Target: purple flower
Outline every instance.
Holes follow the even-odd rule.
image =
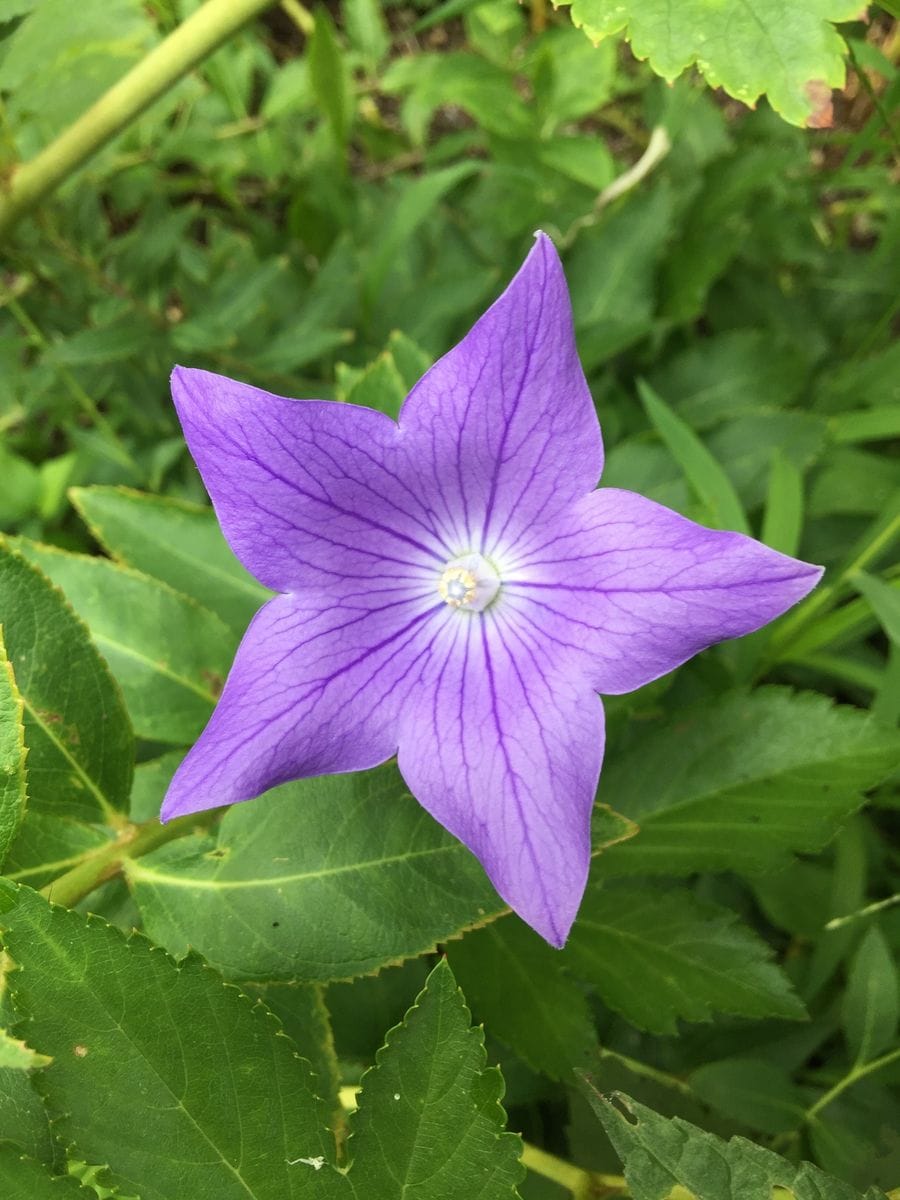
[[[626,693],[658,678],[714,642],[755,631],[808,593],[822,572],[737,533],[708,530],[640,495],[612,488],[595,490],[604,461],[600,429],[574,344],[571,310],[561,265],[550,239],[542,234],[512,283],[461,342],[424,375],[403,405],[398,424],[374,410],[334,402],[285,399],[204,371],[176,368],[172,390],[187,441],[233,550],[252,573],[277,595],[257,613],[242,642],[215,713],[170,784],[163,819],[243,800],[291,779],[370,768],[398,753],[400,770],[418,802],[477,855],[502,898],[552,945],[563,945],[580,902],[590,863],[589,821],[603,753],[604,719],[599,693]]]

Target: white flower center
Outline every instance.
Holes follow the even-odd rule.
[[[442,599],[451,607],[480,613],[495,599],[500,587],[500,577],[492,564],[478,553],[470,553],[452,560],[447,564],[438,581],[438,591]]]

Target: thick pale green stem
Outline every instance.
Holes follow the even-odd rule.
[[[115,840],[86,856],[69,870],[42,889],[42,893],[56,904],[71,907],[90,894],[103,883],[118,874],[126,860],[139,857],[165,843],[187,835],[209,824],[208,814],[178,818],[164,825],[154,820],[142,825],[127,825]]]
[[[125,128],[187,73],[252,18],[271,4],[273,0],[206,0],[208,1],[153,50],[32,161],[17,166],[0,186],[0,235],[6,232],[26,213],[38,204],[111,139]]]

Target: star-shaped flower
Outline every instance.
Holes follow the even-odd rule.
[[[811,591],[821,571],[737,533],[709,530],[634,492],[596,487],[604,461],[600,428],[576,351],[570,305],[561,265],[551,241],[542,234],[509,287],[458,345],[425,374],[403,404],[398,423],[373,410],[334,402],[285,399],[204,371],[176,368],[172,390],[188,443],[230,544],[245,566],[276,595],[253,618],[209,725],[177,771],[164,804],[163,819],[247,799],[289,779],[370,768],[393,756],[418,802],[477,855],[501,896],[552,945],[563,945],[583,894],[590,858],[589,823],[605,743],[601,693],[626,693],[666,673],[713,643],[757,630]]]

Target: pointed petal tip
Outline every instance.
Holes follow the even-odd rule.
[[[539,914],[528,914],[520,909],[514,907],[513,911],[541,937],[551,947],[558,950],[562,950],[566,943],[577,913],[577,909],[570,914],[554,913],[544,910]]]

